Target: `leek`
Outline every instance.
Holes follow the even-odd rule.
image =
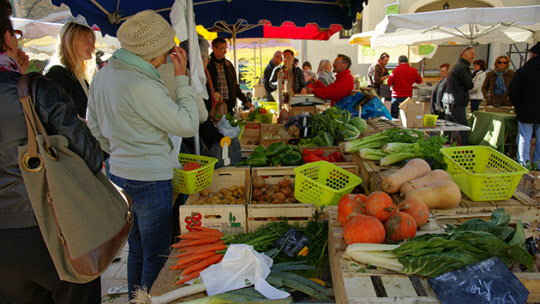
[[[388,143],[383,146],[382,150],[387,153],[392,153],[397,152],[403,149],[413,146],[415,144],[409,143],[394,142],[392,143]]]
[[[384,152],[378,149],[364,148],[358,151],[359,156],[363,159],[378,161],[382,159],[380,158],[382,158],[389,154]]]

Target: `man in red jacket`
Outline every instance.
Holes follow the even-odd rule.
[[[408,63],[408,58],[402,54],[398,59],[399,63],[398,67],[393,70],[387,82],[389,86],[393,86],[392,89],[392,95],[391,116],[394,118],[398,118],[399,114],[399,106],[403,101],[409,97],[412,97],[412,87],[413,83],[421,84],[422,79],[417,70],[411,67]]]
[[[307,94],[313,94],[317,97],[324,99],[331,99],[331,106],[334,106],[337,102],[346,97],[349,96],[354,88],[354,79],[349,69],[352,64],[351,58],[343,54],[338,54],[337,57],[333,63],[333,72],[336,73],[336,81],[326,86],[320,81],[312,78],[311,81],[313,88],[309,87],[307,89]]]

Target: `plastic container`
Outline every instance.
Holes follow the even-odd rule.
[[[425,114],[423,118],[423,125],[426,126],[434,126],[436,125],[436,121],[438,117],[438,115],[429,114]]]
[[[305,164],[294,169],[295,177],[295,198],[302,203],[312,203],[318,206],[322,206],[337,205],[343,195],[351,193],[354,188],[362,182],[361,178],[350,172],[337,166],[325,161],[316,162]]]
[[[494,149],[486,146],[462,146],[456,147],[442,148],[440,151],[448,165],[447,171],[452,177],[463,193],[467,195],[472,201],[485,201],[504,200],[512,197],[523,175],[529,172],[528,170],[513,160]]]
[[[256,117],[257,121],[264,124],[272,124],[273,114],[257,114]]]
[[[215,163],[219,160],[215,158],[196,155],[188,154],[184,154],[180,153],[178,157],[180,163],[183,165],[189,162],[194,162],[198,163],[202,166],[196,170],[186,171],[174,168],[173,171],[173,176],[172,183],[174,192],[191,195],[211,185]]]
[[[260,102],[259,105],[263,107],[270,113],[271,113],[273,109],[273,112],[277,113],[278,111],[278,107],[277,102],[267,101],[263,101],[265,102]]]

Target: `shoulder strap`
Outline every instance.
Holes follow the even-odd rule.
[[[37,84],[42,75],[36,72],[32,72],[21,76],[18,81],[17,87],[19,99],[22,105],[28,131],[28,153],[30,157],[37,157],[38,153],[36,137],[38,132],[44,137],[46,149],[51,150],[51,145],[46,131],[35,110],[32,99],[36,100],[37,92]]]

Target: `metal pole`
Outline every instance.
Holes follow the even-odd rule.
[[[187,10],[188,14],[187,18],[188,28],[188,39],[190,39],[191,40],[195,30],[194,25],[193,27],[194,22],[193,1],[194,0],[188,0],[187,3]],[[195,153],[196,155],[200,155],[200,142],[199,133],[195,133],[197,134],[194,137],[194,147]],[[194,45],[195,42],[190,41],[190,45]]]
[[[265,89],[262,81],[264,77],[263,72],[263,66],[262,47],[262,42],[261,38],[259,38],[259,42],[260,60],[260,76],[259,81],[261,88],[261,100],[263,100],[265,95]]]

